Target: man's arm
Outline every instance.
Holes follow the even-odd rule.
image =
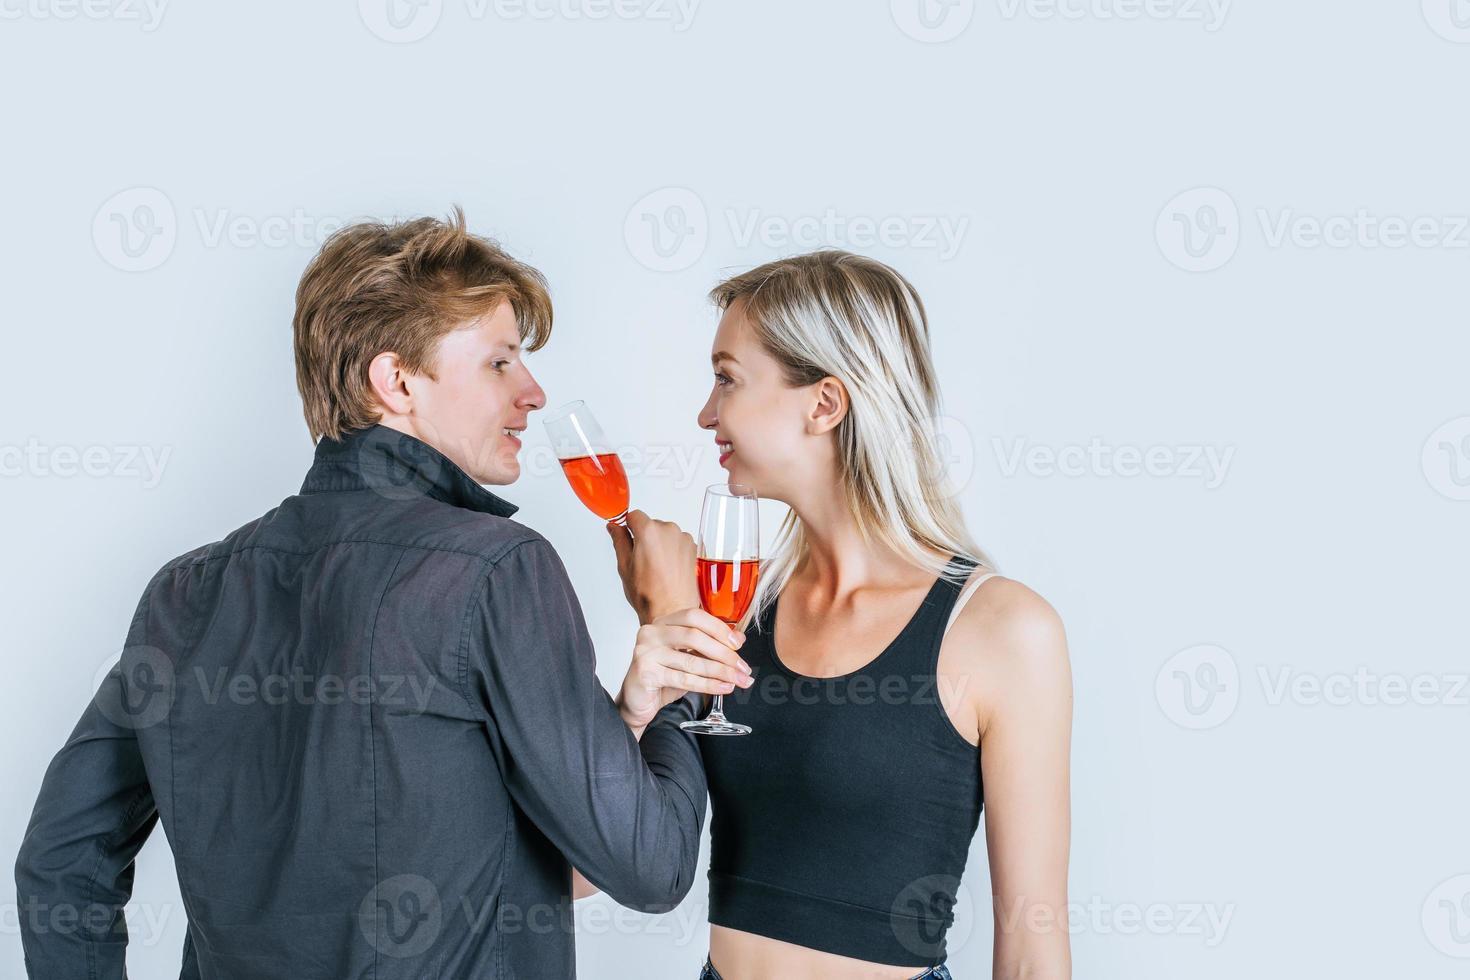
[[[596,675],[594,653],[579,604],[558,555],[539,537],[516,546],[495,564],[472,602],[462,651],[467,699],[483,708],[503,750],[502,768],[509,791],[520,807],[587,879],[622,904],[650,911],[666,911],[683,899],[695,877],[707,788],[699,752],[692,736],[677,729],[677,705],[669,705],[667,722],[651,726],[639,741],[628,729]]]
[[[158,687],[161,652],[131,645],[119,664],[108,674],[67,741],[48,767],[15,867],[19,921],[28,975],[32,978],[93,978],[97,980],[124,980],[127,931],[122,909],[132,894],[134,859],[158,819],[136,738],[137,727],[157,722],[162,699],[172,692]],[[126,678],[149,680],[141,690]]]

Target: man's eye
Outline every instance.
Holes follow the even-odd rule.
[[[504,368],[509,365],[510,362],[506,360],[499,360],[492,363],[492,367],[499,373],[503,373]]]

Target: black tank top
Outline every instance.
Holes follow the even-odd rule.
[[[942,963],[957,890],[983,806],[978,751],[955,728],[945,712],[936,681],[939,650],[948,619],[962,586],[939,578],[902,632],[874,659],[856,671],[829,679],[795,674],[781,662],[773,642],[776,602],[749,629],[740,654],[751,666],[756,683],[724,697],[725,715],[754,729],[748,736],[699,736],[712,803],[709,919],[712,923],[832,953],[895,966],[932,966]]]

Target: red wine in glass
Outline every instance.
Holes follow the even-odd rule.
[[[594,416],[583,401],[575,401],[560,408],[544,421],[545,428],[564,473],[574,492],[585,506],[604,520],[625,525],[630,501],[629,482],[621,460],[612,450]]]
[[[731,626],[739,622],[749,607],[754,597],[758,573],[758,561],[753,559],[739,561],[698,558],[697,563],[698,585],[702,608]]]
[[[758,499],[754,490],[745,485],[713,485],[706,490],[701,514],[697,560],[698,589],[703,609],[734,628],[745,616],[754,598],[759,571]],[[715,695],[709,712],[704,718],[681,723],[681,728],[698,734],[721,735],[742,735],[751,733],[751,727],[725,717],[723,695]]]

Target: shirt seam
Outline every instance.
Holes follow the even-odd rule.
[[[378,773],[376,757],[377,721],[376,705],[370,703],[368,713],[370,763],[373,794],[372,826],[373,830],[374,876],[375,887],[381,883],[381,872],[378,833],[379,827],[378,804]],[[383,603],[406,553],[406,549],[401,549],[394,565],[385,579],[376,604],[368,644],[368,677],[375,677],[376,631]],[[376,977],[382,946],[377,927],[381,917],[374,915],[374,954],[372,975]]]

